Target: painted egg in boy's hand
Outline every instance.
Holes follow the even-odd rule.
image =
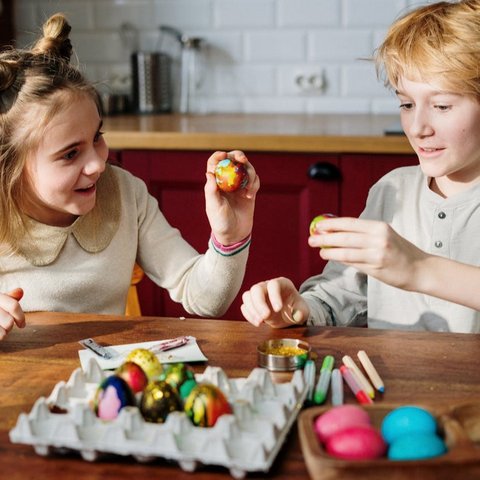
[[[324,214],[316,216],[311,222],[309,227],[309,231],[310,235],[314,235],[318,233],[317,228],[316,228],[318,223],[327,218],[332,218],[336,217],[335,215],[328,213],[324,213]]]
[[[248,182],[248,174],[243,164],[225,158],[218,163],[215,169],[215,176],[217,185],[219,189],[225,192],[233,192],[246,186]]]

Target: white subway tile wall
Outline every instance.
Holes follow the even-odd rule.
[[[41,24],[51,13],[64,12],[73,26],[72,39],[78,60],[88,77],[113,92],[131,93],[130,55],[133,50],[163,51],[172,57],[172,78],[176,109],[178,105],[181,49],[173,37],[160,32],[159,25],[168,25],[189,36],[201,37],[205,40],[191,111],[199,113],[392,113],[398,112],[397,101],[376,77],[374,66],[369,60],[391,22],[412,7],[433,2],[416,0],[16,0],[16,26],[18,47],[29,46],[39,33]],[[121,25],[127,22],[134,27],[137,35],[121,36]]]

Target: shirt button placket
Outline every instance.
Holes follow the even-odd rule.
[[[438,249],[440,249],[443,247],[443,243],[441,240],[437,240],[434,242],[434,246]],[[439,219],[443,220],[446,218],[446,214],[444,211],[440,211],[437,215]]]

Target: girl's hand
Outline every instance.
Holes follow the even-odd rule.
[[[415,290],[418,273],[418,267],[428,255],[395,232],[391,226],[384,222],[343,217],[325,219],[316,224],[317,234],[310,236],[308,241],[310,246],[321,248],[320,255],[322,259],[337,261],[355,268],[364,273],[390,285],[407,290]]]
[[[218,242],[226,246],[234,244],[243,240],[251,233],[253,226],[253,219],[256,194],[260,185],[259,179],[254,169],[243,152],[239,151],[216,152],[208,159],[206,176],[207,180],[205,185],[206,211],[213,234]],[[217,186],[214,173],[218,162],[227,158],[245,165],[248,176],[248,183],[246,187],[231,193],[224,193]]]
[[[19,302],[23,296],[23,291],[21,288],[17,288],[6,294],[0,294],[0,340],[6,337],[15,324],[20,328],[24,328],[25,324],[25,316]]]
[[[263,321],[273,328],[283,328],[293,325],[299,325],[305,323],[308,318],[310,313],[308,305],[290,280],[286,278],[281,277],[275,279],[259,283],[255,285],[249,290],[243,293],[241,310],[244,317],[255,326],[259,326]]]

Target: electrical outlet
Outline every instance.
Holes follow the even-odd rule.
[[[296,90],[300,93],[315,93],[317,94],[325,92],[326,86],[325,71],[318,69],[309,70],[304,68],[303,70],[299,70],[294,73],[293,78],[294,83]]]

